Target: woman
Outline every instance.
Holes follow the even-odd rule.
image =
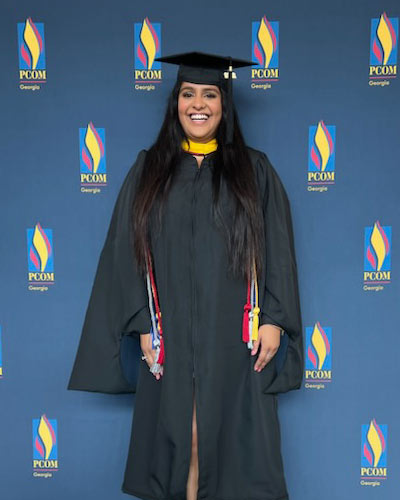
[[[283,186],[265,154],[245,146],[233,106],[231,90],[232,67],[243,66],[246,62],[195,53],[160,59],[180,64],[177,81],[169,100],[166,116],[155,144],[147,151],[142,151],[126,178],[116,204],[97,272],[69,388],[106,392],[137,392],[131,441],[122,491],[144,499],[236,499],[283,500],[288,498],[280,451],[280,432],[277,411],[277,393],[300,388],[303,368],[302,333],[295,256],[289,204]],[[122,335],[140,333],[140,345],[143,353],[137,388],[125,379],[119,359]],[[289,336],[286,355],[281,371],[276,373],[275,354],[280,344],[281,330]]]

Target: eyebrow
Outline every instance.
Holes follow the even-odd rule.
[[[202,91],[212,91],[217,92],[219,91],[218,87],[214,88],[210,87],[205,87],[207,88],[202,89]],[[180,92],[184,90],[194,90],[194,87],[190,86],[185,86],[180,89]]]

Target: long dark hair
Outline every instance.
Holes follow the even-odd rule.
[[[263,256],[265,247],[263,217],[255,175],[240,127],[237,112],[234,108],[233,137],[232,144],[225,145],[226,129],[226,92],[221,87],[222,109],[222,117],[216,133],[218,148],[215,154],[212,180],[213,198],[213,211],[217,225],[225,227],[230,271],[236,276],[240,275],[248,280],[253,259],[255,260],[257,272],[261,271],[263,264]],[[175,174],[176,166],[182,155],[181,143],[186,138],[179,120],[177,105],[181,83],[177,81],[169,97],[165,117],[156,141],[147,152],[142,172],[133,201],[131,222],[133,235],[134,251],[139,270],[144,275],[146,271],[146,254],[150,239],[149,232],[149,218],[152,207],[158,207],[158,223],[161,224],[162,210]],[[220,214],[218,202],[221,176],[223,176],[231,193],[235,197],[234,224],[226,224]]]

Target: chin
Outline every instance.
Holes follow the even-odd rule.
[[[208,141],[215,137],[215,133],[214,135],[208,131],[206,132],[201,132],[197,130],[198,131],[188,131],[187,136],[188,137],[192,137],[195,141],[199,142],[200,141]]]

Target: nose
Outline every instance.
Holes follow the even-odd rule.
[[[204,102],[201,94],[199,93],[194,96],[193,105],[192,103],[193,107],[197,110],[200,109],[204,107]]]

